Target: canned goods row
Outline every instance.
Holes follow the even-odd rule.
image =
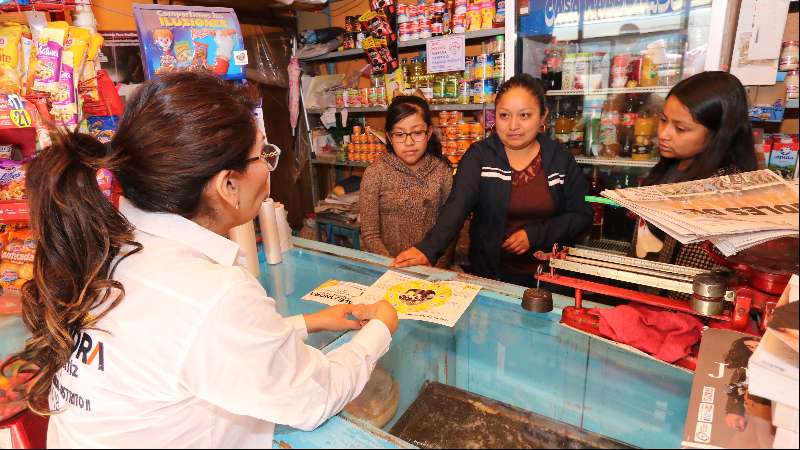
[[[505,72],[505,55],[502,53],[490,54],[481,54],[474,57],[467,57],[465,60],[464,78],[471,80],[496,78],[494,79],[503,79]]]
[[[361,107],[386,106],[386,92],[385,87],[372,87],[359,89],[355,88],[343,89],[338,89],[334,92],[336,108]]]
[[[376,154],[385,153],[387,150],[385,145],[381,143],[352,143],[348,145],[348,152],[353,153],[374,153]]]
[[[376,136],[371,133],[367,134],[363,133],[356,134],[354,129],[354,134],[350,136],[350,142],[353,144],[382,144],[380,140]]]
[[[442,150],[444,155],[463,155],[476,140],[469,138],[458,138],[460,139],[447,140],[442,142]]]
[[[371,163],[376,161],[380,158],[383,153],[369,153],[352,151],[348,151],[347,157],[349,161],[358,162],[364,162]]]

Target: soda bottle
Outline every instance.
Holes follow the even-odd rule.
[[[634,128],[637,115],[634,96],[629,94],[626,98],[625,105],[620,120],[620,138],[621,146],[619,156],[628,158],[631,157],[635,143],[635,137]]]

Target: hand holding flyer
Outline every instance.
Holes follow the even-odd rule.
[[[387,301],[396,309],[400,319],[425,321],[453,327],[475,298],[480,290],[481,286],[455,281],[429,281],[416,278],[392,271],[388,271],[369,287],[354,283],[329,280],[302,298],[329,305],[346,304],[371,304],[382,300]]]

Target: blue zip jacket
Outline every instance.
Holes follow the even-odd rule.
[[[459,232],[469,214],[475,212],[470,228],[470,259],[474,274],[488,278],[499,279],[502,245],[506,237],[506,227],[512,187],[511,176],[512,171],[503,145],[498,136],[494,134],[489,137],[472,145],[460,161],[450,196],[441,210],[436,224],[416,247],[431,261],[437,261]],[[592,222],[593,210],[584,198],[588,190],[588,183],[573,156],[561,146],[543,134],[539,134],[537,138],[541,146],[542,165],[546,176],[555,211],[554,215],[542,223],[528,225],[524,228],[531,246],[530,254],[538,250],[550,251],[554,243],[569,245]]]

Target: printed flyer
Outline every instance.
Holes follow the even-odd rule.
[[[423,321],[453,327],[472,302],[480,290],[480,286],[454,281],[443,281],[431,282],[392,271],[388,271],[369,287],[354,283],[329,280],[302,298],[306,300],[314,301],[328,305],[347,304],[370,304],[382,300],[390,302],[397,311],[400,319]]]

